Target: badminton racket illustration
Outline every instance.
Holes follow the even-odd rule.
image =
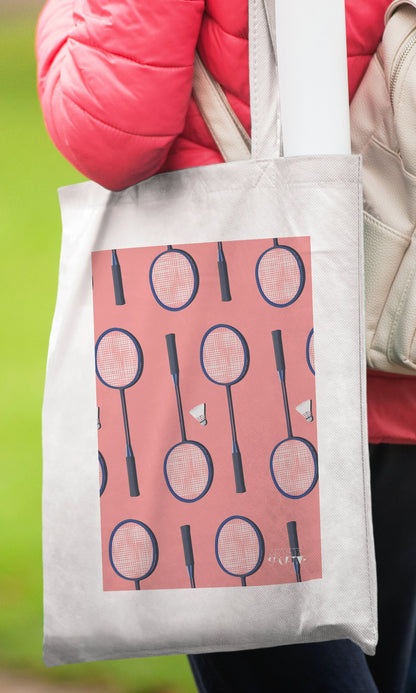
[[[152,574],[158,562],[158,547],[156,539],[150,528],[140,521],[129,519],[119,523],[112,532],[109,543],[109,554],[111,566],[118,576],[124,579],[134,581],[136,590],[140,590],[140,582]]]
[[[115,300],[116,305],[124,305],[125,301],[121,271],[121,270],[116,250],[114,248],[112,251],[112,260],[111,264],[113,283],[114,292]]]
[[[272,335],[277,370],[281,384],[288,438],[278,443],[272,451],[270,462],[271,475],[278,490],[285,496],[291,498],[300,498],[308,494],[314,487],[318,477],[317,454],[312,444],[303,438],[293,436],[289,408],[286,386],[284,356],[281,331],[276,329]]]
[[[303,262],[298,252],[286,245],[279,245],[278,240],[274,238],[272,247],[263,252],[257,260],[255,272],[257,285],[261,295],[266,302],[275,307],[285,307],[295,302],[302,292],[305,282],[305,271]]]
[[[218,259],[217,261],[219,277],[221,293],[221,297],[223,302],[231,301],[231,297],[228,272],[227,265],[225,257],[223,250],[222,242],[217,242]]]
[[[289,541],[292,560],[293,565],[295,572],[297,582],[301,582],[300,559],[300,552],[298,539],[297,532],[297,526],[295,521],[291,521],[287,523],[287,529]]]
[[[139,492],[135,460],[131,444],[125,396],[125,390],[135,384],[142,374],[143,366],[143,355],[139,342],[132,334],[120,328],[110,328],[101,334],[97,341],[95,349],[96,367],[96,375],[104,385],[110,388],[119,390],[120,394],[126,442],[126,459],[130,496],[138,496]]]
[[[190,525],[182,525],[181,528],[181,532],[183,547],[185,562],[190,582],[191,588],[195,588],[194,569],[194,560],[190,529]]]
[[[236,515],[228,518],[222,522],[217,531],[215,542],[215,551],[217,560],[222,570],[228,574],[241,579],[241,585],[246,587],[246,578],[256,572],[260,567],[264,558],[264,542],[262,534],[254,522],[245,517]]]
[[[313,327],[308,336],[306,346],[306,355],[307,363],[313,375],[315,375],[315,358],[314,335],[314,331]]]
[[[175,390],[178,413],[182,440],[171,448],[166,455],[164,463],[164,471],[166,482],[171,493],[178,499],[184,502],[193,502],[199,500],[209,490],[213,476],[213,468],[211,458],[208,451],[202,444],[187,439],[186,435],[181,397],[179,383],[179,366],[176,345],[175,334],[166,334],[166,340],[170,369]]]
[[[174,249],[169,244],[166,251],[159,254],[152,262],[149,273],[149,279],[152,292],[155,299],[160,306],[169,311],[178,311],[187,307],[194,299],[199,287],[199,276],[196,264],[190,254],[182,250]]]
[[[104,493],[107,483],[108,478],[107,467],[103,456],[100,451],[98,451],[99,469],[99,479],[100,493],[100,497]]]
[[[200,358],[202,369],[206,377],[215,384],[225,386],[226,390],[232,438],[232,455],[236,489],[236,493],[242,493],[246,491],[241,456],[237,440],[234,411],[231,390],[231,386],[237,384],[246,375],[249,364],[249,350],[245,339],[239,331],[230,325],[218,324],[210,328],[205,334],[202,340],[200,352]]]

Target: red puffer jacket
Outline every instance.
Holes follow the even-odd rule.
[[[197,45],[205,64],[223,88],[233,108],[249,133],[250,127],[248,64],[248,0],[83,0],[48,0],[39,20],[37,35],[38,77],[39,93],[47,128],[53,141],[65,157],[86,176],[108,188],[118,190],[132,185],[158,172],[222,162],[222,158],[191,97],[194,52]],[[410,414],[416,410],[416,379],[372,374],[369,380],[369,438],[375,442],[416,442],[416,427]],[[354,93],[382,34],[384,13],[390,0],[346,0],[350,96]]]

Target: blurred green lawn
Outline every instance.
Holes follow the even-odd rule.
[[[56,188],[79,181],[83,178],[66,162],[54,148],[45,132],[36,93],[34,47],[35,18],[26,13],[24,17],[0,17],[0,233],[2,254],[1,287],[1,322],[0,353],[2,396],[0,400],[0,431],[2,472],[0,486],[0,669],[26,671],[46,679],[98,683],[120,693],[150,693],[158,691],[191,693],[196,690],[185,657],[168,657],[85,664],[46,669],[42,662],[41,475],[41,409],[48,336],[55,302],[60,243],[60,218]]]

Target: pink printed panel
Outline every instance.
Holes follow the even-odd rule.
[[[102,558],[104,590],[112,590],[252,586],[304,581],[321,577],[321,555],[315,393],[310,243],[308,238],[239,241],[101,251],[92,255],[98,415],[97,493],[101,490]]]

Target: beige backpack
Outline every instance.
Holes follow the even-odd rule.
[[[351,105],[351,121],[352,151],[363,155],[364,220],[367,360],[369,367],[397,373],[416,374],[416,103],[416,0],[396,0],[387,9],[385,32]]]

